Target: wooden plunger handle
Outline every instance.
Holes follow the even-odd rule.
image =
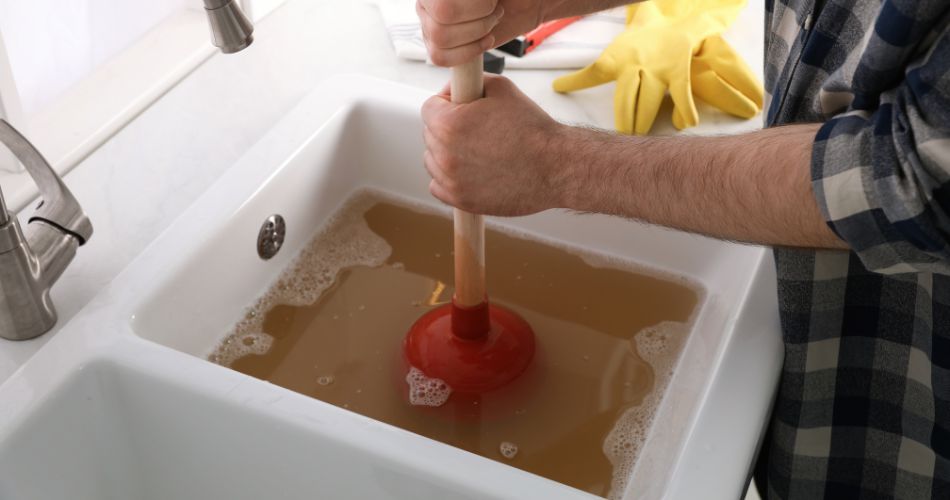
[[[456,304],[463,307],[474,307],[484,302],[486,298],[485,275],[484,225],[482,216],[454,209],[454,228],[455,300]],[[451,89],[451,100],[456,103],[467,103],[483,97],[483,58],[480,56],[470,62],[452,68]]]

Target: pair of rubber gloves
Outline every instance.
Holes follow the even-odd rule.
[[[614,80],[618,82],[614,103],[616,127],[620,133],[644,135],[650,131],[668,89],[674,105],[672,124],[678,129],[694,126],[699,122],[694,96],[730,114],[744,118],[754,117],[763,107],[763,86],[748,66],[720,35],[738,16],[747,0],[650,0],[627,7],[627,29],[612,42],[595,62],[582,70],[556,79],[553,85],[556,92],[568,92],[600,85]]]

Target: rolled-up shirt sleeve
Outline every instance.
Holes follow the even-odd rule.
[[[816,134],[812,159],[812,182],[817,201],[831,229],[849,244],[868,270],[886,274],[910,272],[930,272],[950,274],[950,34],[945,26],[931,37],[932,43],[928,48],[915,48],[920,57],[906,67],[903,80],[879,94],[872,107],[865,96],[858,94],[847,111],[828,120]]]

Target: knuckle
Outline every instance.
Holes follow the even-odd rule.
[[[433,46],[439,48],[449,48],[451,45],[451,34],[446,28],[439,26],[430,26],[426,36]]]
[[[490,85],[495,88],[502,91],[507,91],[511,89],[513,85],[510,79],[500,75],[492,75],[490,81]]]
[[[429,124],[430,131],[429,132],[433,139],[451,143],[456,136],[458,127],[453,120],[443,114],[440,114],[432,119]]]
[[[441,201],[445,201],[442,198],[442,193],[438,185],[435,180],[431,180],[429,184],[429,190],[430,194]]]
[[[421,113],[423,121],[427,126],[435,117],[435,106],[438,104],[435,102],[436,96],[431,96],[424,101],[421,109]]]
[[[447,51],[435,49],[430,46],[430,59],[432,63],[438,66],[451,66],[452,62],[451,58],[448,54]]]
[[[467,211],[473,211],[472,209],[476,206],[475,202],[472,198],[471,194],[464,190],[460,190],[454,198],[455,205]]]
[[[439,121],[435,120],[431,120],[427,123],[426,130],[423,137],[428,146],[433,146],[442,142],[445,134]]]
[[[475,0],[472,3],[473,16],[474,15],[481,17],[489,16],[496,8],[497,0]]]
[[[457,6],[455,1],[449,0],[435,1],[430,10],[430,13],[433,19],[438,22],[444,24],[458,23],[460,10]]]
[[[457,162],[454,157],[446,153],[442,153],[434,157],[435,162],[441,167],[441,169],[446,175],[451,176],[457,171]]]

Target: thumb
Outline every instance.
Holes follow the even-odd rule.
[[[584,89],[597,86],[613,81],[616,77],[616,65],[611,58],[605,58],[595,62],[588,66],[582,69],[570,74],[562,76],[554,80],[553,84],[553,88],[556,92],[563,93]]]
[[[697,97],[726,112],[744,118],[750,118],[762,110],[764,89],[761,82],[744,61],[721,36],[713,36],[705,40],[694,58],[691,70],[694,90]]]

